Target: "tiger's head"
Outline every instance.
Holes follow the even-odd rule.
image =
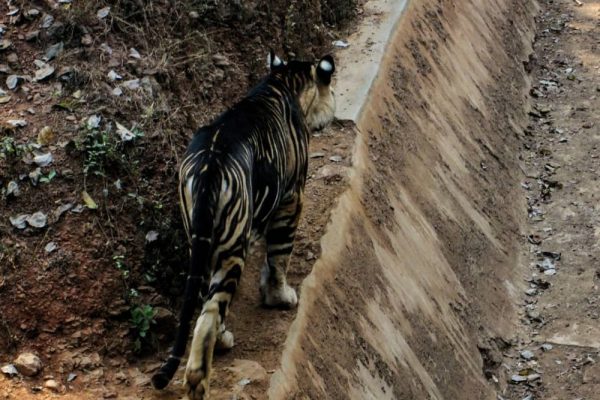
[[[335,100],[333,91],[331,87],[331,79],[335,69],[335,65],[332,55],[327,55],[322,58],[316,64],[309,62],[293,60],[285,62],[275,55],[271,50],[268,55],[268,64],[271,74],[282,79],[298,98],[308,127],[312,130],[320,130],[333,121],[335,112]]]

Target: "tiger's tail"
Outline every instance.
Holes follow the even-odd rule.
[[[200,207],[193,207],[193,219],[190,225],[191,259],[184,294],[183,304],[180,313],[179,324],[174,344],[168,359],[152,377],[153,386],[157,389],[162,389],[167,386],[176,372],[185,353],[193,315],[197,306],[201,287],[207,282],[211,268],[210,264],[211,252],[213,219],[207,187],[203,187],[196,202]]]

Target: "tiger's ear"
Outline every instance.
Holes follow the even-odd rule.
[[[273,50],[271,48],[267,56],[267,66],[271,71],[279,68],[283,66],[284,62],[277,56]]]
[[[335,71],[335,65],[332,55],[326,55],[318,63],[316,71],[319,82],[325,85],[329,85],[331,81],[332,76]]]

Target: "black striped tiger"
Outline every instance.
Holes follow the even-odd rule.
[[[268,76],[245,97],[210,124],[197,131],[183,158],[179,172],[181,205],[185,228],[190,245],[191,259],[176,339],[169,358],[152,378],[154,387],[163,389],[173,377],[185,352],[191,321],[201,291],[203,306],[195,327],[184,379],[186,393],[191,400],[207,398],[214,346],[229,348],[233,347],[233,334],[225,329],[224,321],[244,267],[251,235],[255,233],[266,238],[267,256],[261,271],[260,292],[264,305],[272,307],[294,307],[297,303],[296,291],[286,282],[286,272],[301,211],[308,161],[308,143],[311,130],[319,130],[334,119],[335,103],[330,84],[335,68],[333,59],[329,54],[316,63],[297,61],[284,62],[270,51],[268,64],[271,70]]]

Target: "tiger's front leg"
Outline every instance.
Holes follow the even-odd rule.
[[[298,301],[296,292],[287,282],[286,277],[295,235],[302,209],[302,191],[295,193],[282,203],[272,218],[266,233],[267,251],[267,259],[261,270],[260,288],[263,304],[270,307],[277,307],[292,308],[296,306]]]

